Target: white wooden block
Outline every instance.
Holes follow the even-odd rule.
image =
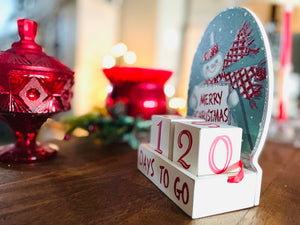
[[[152,118],[151,134],[150,139],[150,144],[158,153],[163,155],[164,156],[169,159],[172,159],[173,152],[173,148],[174,126],[174,122],[179,121],[203,121],[202,119],[175,115],[153,115]]]
[[[179,167],[178,165],[154,151],[149,144],[141,144],[139,147],[137,165],[138,169],[164,193],[187,214],[193,218],[198,218],[255,206],[255,199],[257,194],[256,189],[258,174],[257,172],[246,169],[244,169],[244,179],[238,183],[227,183],[228,174],[206,175],[197,177],[188,171]]]
[[[241,128],[220,123],[202,122],[192,121],[186,121],[182,122],[175,122],[173,158],[173,161],[183,168],[198,176],[212,174],[218,174],[223,172],[230,166],[240,160],[241,148],[242,132]]]

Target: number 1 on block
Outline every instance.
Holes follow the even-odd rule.
[[[155,148],[155,152],[156,151],[160,154],[164,153],[163,152],[160,148],[161,140],[162,123],[162,120],[157,124],[158,128],[158,132],[157,143],[157,147]]]

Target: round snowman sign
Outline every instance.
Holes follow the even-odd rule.
[[[262,25],[252,12],[243,8],[229,8],[215,17],[208,26],[202,37],[194,57],[191,70],[188,94],[188,108],[187,115],[201,118],[207,121],[224,123],[243,128],[242,152],[242,156],[251,159],[255,154],[257,158],[264,144],[271,116],[271,104],[273,88],[273,74],[270,49],[266,35]]]

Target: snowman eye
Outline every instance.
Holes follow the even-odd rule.
[[[209,66],[206,66],[206,69],[209,69]]]
[[[218,63],[218,59],[217,60],[216,58],[215,63]]]

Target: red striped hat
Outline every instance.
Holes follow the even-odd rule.
[[[210,59],[215,55],[218,53],[218,44],[216,43],[213,47],[203,54],[203,59],[204,61],[208,61]]]

